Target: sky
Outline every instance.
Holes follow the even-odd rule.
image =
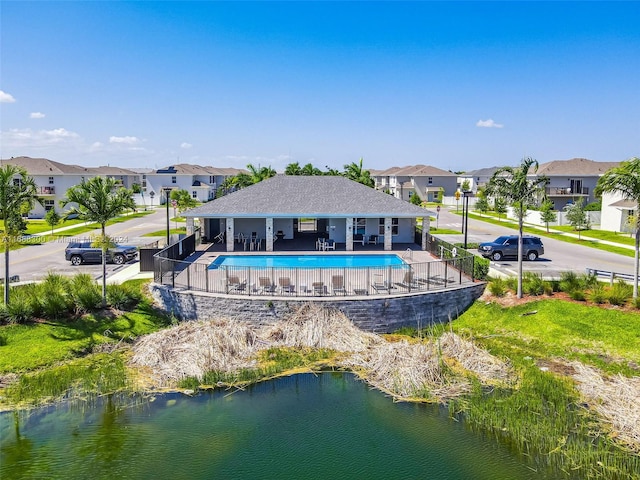
[[[42,157],[71,165],[158,168],[181,163],[243,168],[249,163],[282,171],[291,162],[338,169],[363,157],[365,168],[384,169],[393,166],[424,164],[453,171],[517,164],[527,155],[542,163],[579,157],[600,161],[619,161],[640,155],[640,2],[338,2],[0,1],[0,157]]]

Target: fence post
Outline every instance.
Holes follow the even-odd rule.
[[[208,266],[205,266],[205,291],[208,292],[209,292],[209,271]]]
[[[190,279],[190,274],[191,266],[194,264],[188,264],[186,269],[187,271],[187,289],[190,290],[191,290]]]
[[[445,258],[444,263],[445,263],[444,276],[444,286],[445,290],[447,288],[448,276],[448,262]]]

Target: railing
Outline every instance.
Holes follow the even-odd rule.
[[[55,187],[53,186],[39,186],[41,187],[37,187],[36,192],[37,194],[44,195],[54,195],[55,193]]]
[[[586,273],[589,275],[594,275],[597,277],[604,277],[609,279],[610,285],[613,286],[615,279],[620,279],[629,282],[633,282],[634,276],[633,274],[620,273],[609,271],[587,268],[586,269]]]
[[[569,187],[546,187],[545,191],[547,195],[560,196],[574,196],[589,195],[589,187],[583,187],[579,189],[574,190]]]
[[[182,289],[215,293],[254,296],[282,296],[305,297],[379,295],[401,294],[440,290],[473,283],[473,278],[464,272],[468,271],[473,272],[473,256],[443,259],[430,262],[381,267],[349,268],[321,268],[225,267],[211,268],[210,264],[169,259],[158,254],[155,258],[155,269],[154,282]]]

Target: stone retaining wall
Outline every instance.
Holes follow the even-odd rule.
[[[310,302],[318,303],[340,310],[360,328],[364,330],[379,333],[390,333],[404,326],[421,328],[436,323],[442,323],[454,319],[468,309],[475,300],[481,296],[486,285],[483,281],[475,284],[450,289],[394,296],[356,297],[343,298],[339,297],[317,297],[303,298],[263,297],[227,295],[173,289],[167,286],[152,283],[150,287],[154,299],[166,310],[182,320],[204,319],[218,317],[236,317],[262,324],[270,323]]]

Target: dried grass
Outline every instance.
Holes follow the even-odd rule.
[[[573,377],[577,383],[577,388],[592,408],[609,422],[616,433],[619,440],[631,446],[637,451],[640,447],[640,405],[637,401],[640,397],[640,377],[625,377],[621,375],[610,377],[603,376],[597,369],[584,365],[578,362],[572,362],[572,366],[575,370]]]

